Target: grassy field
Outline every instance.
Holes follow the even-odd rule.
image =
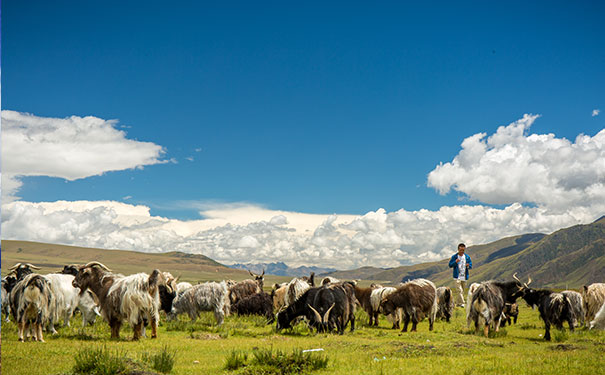
[[[266,325],[263,318],[229,316],[222,327],[217,327],[210,313],[204,315],[193,324],[183,317],[177,322],[162,322],[158,339],[143,339],[139,342],[133,342],[128,339],[132,334],[130,329],[123,329],[121,341],[110,340],[108,325],[100,320],[81,334],[79,317],[73,320],[72,327],[61,328],[58,335],[45,335],[46,343],[29,342],[21,343],[17,341],[16,326],[12,323],[2,323],[2,374],[73,374],[76,355],[82,350],[106,348],[136,363],[145,363],[149,357],[164,350],[176,355],[172,374],[210,373],[225,374],[258,374],[287,373],[285,366],[280,370],[270,367],[247,366],[231,371],[225,368],[227,361],[236,352],[253,357],[253,353],[263,349],[281,350],[287,353],[297,349],[324,349],[316,353],[328,359],[327,367],[311,373],[316,374],[480,374],[601,374],[605,368],[605,332],[580,329],[575,332],[553,330],[553,342],[545,342],[540,336],[545,332],[536,312],[522,305],[518,324],[506,328],[493,338],[486,338],[468,332],[465,326],[463,308],[457,308],[452,323],[438,322],[433,332],[429,332],[427,320],[419,324],[419,331],[415,333],[403,333],[390,329],[389,323],[382,316],[379,328],[367,327],[367,315],[362,311],[357,312],[357,330],[351,334],[348,330],[344,335],[310,333],[304,324],[299,324],[291,331],[275,332],[274,326]],[[138,374],[152,374],[141,370]]]

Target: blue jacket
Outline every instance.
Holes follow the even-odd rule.
[[[454,279],[458,279],[459,273],[458,267],[458,263],[456,263],[456,260],[458,256],[458,252],[451,257],[451,258],[449,262],[449,267],[454,269],[453,270],[453,277]],[[466,268],[465,275],[465,280],[468,280],[469,275],[469,271],[472,267],[472,262],[470,257],[467,253],[466,255],[465,253],[466,263],[469,266]]]

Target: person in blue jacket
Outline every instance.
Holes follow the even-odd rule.
[[[452,256],[449,262],[449,267],[453,269],[453,277],[455,281],[459,296],[459,306],[465,307],[464,292],[464,288],[466,287],[466,283],[469,277],[469,271],[472,267],[472,262],[470,256],[465,253],[466,246],[463,242],[458,245],[458,252]]]

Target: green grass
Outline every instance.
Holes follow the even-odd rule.
[[[543,341],[544,328],[537,311],[521,306],[518,324],[506,327],[503,331],[486,338],[467,329],[463,309],[457,308],[451,323],[436,322],[434,331],[429,332],[426,319],[420,323],[417,332],[404,333],[391,329],[391,324],[381,317],[379,327],[367,327],[368,319],[364,312],[357,312],[357,330],[351,334],[348,328],[344,335],[310,333],[304,323],[296,325],[292,330],[276,332],[273,325],[265,325],[263,318],[229,316],[222,327],[216,327],[212,313],[204,314],[193,324],[184,316],[177,322],[162,321],[157,339],[144,338],[137,342],[131,341],[132,331],[127,327],[122,329],[120,340],[111,340],[108,325],[100,319],[94,326],[88,327],[81,334],[79,316],[72,321],[72,327],[59,328],[59,335],[45,334],[46,343],[30,342],[18,343],[16,326],[12,323],[2,323],[2,373],[19,375],[54,374],[74,374],[78,356],[82,364],[85,354],[104,348],[108,353],[124,359],[130,368],[134,362],[143,367],[147,374],[158,373],[160,369],[154,369],[152,357],[157,356],[159,363],[173,362],[170,373],[175,375],[197,373],[222,374],[273,374],[275,369],[268,357],[279,358],[280,368],[284,368],[290,355],[294,364],[296,353],[306,349],[324,349],[318,353],[326,359],[326,367],[307,371],[313,374],[418,374],[423,375],[435,373],[472,374],[599,374],[605,366],[605,332],[578,329],[574,332],[551,330],[552,342]]]

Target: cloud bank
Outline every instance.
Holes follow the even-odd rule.
[[[106,172],[136,168],[166,162],[160,159],[164,152],[161,146],[148,142],[142,142],[128,139],[125,132],[116,129],[117,121],[103,119],[91,116],[84,117],[74,116],[63,118],[55,118],[41,117],[30,114],[7,110],[3,110],[1,114],[2,118],[2,202],[14,200],[16,192],[22,185],[21,176],[44,176],[57,177],[69,180],[75,180],[102,174]]]
[[[274,210],[250,203],[221,204],[204,202],[180,202],[184,206],[198,208],[200,220],[176,220],[152,215],[150,207],[110,201],[4,202],[2,209],[2,238],[151,252],[180,251],[203,254],[223,263],[283,261],[293,266],[314,265],[345,269],[371,265],[389,267],[442,259],[453,253],[456,243],[479,244],[518,234],[537,232],[546,233],[575,224],[591,222],[605,213],[605,129],[592,137],[581,134],[572,142],[551,134],[528,134],[530,126],[539,116],[525,115],[522,119],[500,128],[492,135],[481,133],[465,138],[460,151],[451,162],[442,163],[429,173],[427,183],[443,195],[453,190],[483,204],[442,207],[438,210],[396,211],[390,212],[380,209],[361,215],[321,215]],[[3,110],[3,160],[10,177],[8,188],[14,189],[10,182],[19,183],[18,176],[45,175],[71,179],[83,178],[109,171],[161,163],[162,147],[154,144],[129,140],[124,133],[115,129],[115,122],[89,117],[84,118],[50,119]],[[132,152],[105,160],[106,155],[120,153],[123,148]],[[17,160],[29,153],[37,162]],[[43,160],[49,151],[51,160]],[[496,209],[489,204],[502,204]]]

